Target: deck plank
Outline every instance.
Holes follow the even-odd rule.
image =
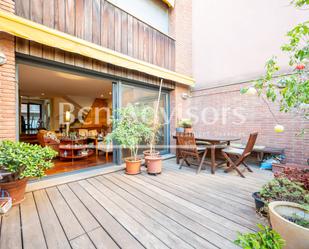
[[[216,248],[206,240],[199,236],[195,233],[178,223],[172,219],[167,215],[158,211],[146,202],[144,202],[135,197],[130,191],[126,191],[126,186],[117,180],[102,176],[97,178],[99,181],[111,190],[121,196],[140,210],[148,213],[151,217],[171,231],[173,231],[177,234],[183,239],[188,242],[196,248]],[[157,208],[160,209],[160,207]]]
[[[86,234],[84,234],[70,241],[71,245],[73,249],[96,249],[96,248],[92,242]]]
[[[59,187],[58,185],[58,189],[66,201],[77,218],[86,232],[88,232],[100,227],[100,225],[85,206],[83,204],[73,192],[67,185],[60,185]]]
[[[104,205],[104,208],[130,232],[136,238],[144,245],[148,248],[169,248],[163,242],[147,230],[139,223],[121,209],[107,198],[88,182],[86,180],[83,180],[78,183],[90,194],[102,205]]]
[[[231,200],[223,197],[229,194],[226,194],[218,198],[214,195],[208,195],[209,190],[203,188],[202,184],[190,184],[190,187],[186,184],[188,180],[176,179],[174,177],[162,175],[162,176],[154,178],[149,179],[145,178],[145,181],[152,181],[151,183],[164,189],[168,188],[170,193],[171,192],[174,194],[183,198],[184,194],[188,196],[187,199],[191,201],[195,198],[198,202],[202,201],[210,210],[215,211],[219,210],[223,212],[228,212],[228,216],[232,215],[241,217],[245,219],[255,221],[256,217],[252,217],[252,209],[255,207],[250,207],[236,203]],[[252,200],[251,194],[246,194],[251,197],[251,202]]]
[[[244,228],[244,226],[254,231],[256,227],[255,223],[256,217],[252,211],[252,209],[249,210],[251,215],[244,215],[241,209],[237,209],[232,205],[224,205],[224,203],[215,204],[208,198],[202,198],[194,192],[190,191],[184,187],[180,187],[176,185],[171,184],[171,178],[169,178],[169,182],[162,180],[165,183],[162,183],[158,177],[154,180],[146,181],[152,184],[163,189],[176,196],[184,199],[204,209],[200,213],[203,215],[211,218],[215,221],[217,221],[237,231],[248,232],[248,229]]]
[[[159,223],[152,219],[148,214],[144,213],[138,209],[133,205],[122,198],[118,195],[113,192],[108,188],[104,185],[97,179],[89,179],[88,181],[99,190],[99,191],[113,202],[122,210],[129,215],[140,224],[143,226],[150,232],[171,248],[194,248],[187,243],[185,241],[178,237],[173,233],[172,233],[167,229]]]
[[[12,207],[10,211],[4,215],[2,216],[2,220],[1,235],[0,248],[19,249],[23,248],[22,247],[22,237],[21,232],[20,225],[19,205]]]
[[[208,217],[200,215],[204,209],[187,200],[183,199],[153,185],[151,185],[147,182],[143,180],[139,179],[139,177],[130,177],[130,180],[134,181],[139,184],[144,188],[146,188],[153,192],[156,196],[161,198],[165,203],[171,206],[177,206],[178,210],[185,215],[190,215],[191,218],[193,218],[219,235],[223,235],[227,239],[231,240],[232,242],[235,237],[236,232],[226,224],[223,224]],[[129,177],[125,176],[124,177],[129,179]]]
[[[37,207],[42,226],[44,232],[47,245],[49,249],[56,249],[60,248],[62,249],[71,248],[71,247],[58,219],[49,200],[45,190],[39,190],[34,192],[34,197]]]
[[[132,193],[136,194],[143,193],[141,199],[143,200],[147,200],[147,203],[152,203],[152,207],[159,205],[161,209],[171,217],[175,220],[179,221],[185,226],[190,228],[190,230],[197,232],[201,236],[206,239],[214,245],[220,248],[236,248],[236,246],[229,240],[214,231],[200,220],[200,216],[189,210],[185,208],[178,206],[176,203],[161,196],[143,186],[128,178],[121,175],[115,174],[111,176],[122,181],[129,186],[133,188]]]
[[[109,214],[98,202],[83,189],[80,184],[76,182],[74,183],[70,183],[69,185],[72,190],[79,198],[101,225],[108,233],[119,246],[123,248],[138,249],[144,248],[128,231]]]
[[[46,189],[46,191],[61,224],[65,232],[68,239],[71,240],[82,235],[83,234],[85,234],[85,232],[81,226],[77,219],[69,207],[60,193],[56,187],[54,187]]]
[[[38,214],[36,210],[35,201],[34,203],[33,193],[29,192],[31,193],[26,193],[25,198],[25,199],[21,204],[21,217],[23,232],[23,244],[25,249],[36,248],[44,249],[47,248],[42,228],[40,222]]]
[[[94,230],[89,232],[88,235],[94,244],[97,249],[119,249],[119,247],[112,239],[102,227],[98,227],[100,228],[94,229]]]

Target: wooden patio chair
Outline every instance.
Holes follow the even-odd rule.
[[[188,166],[194,165],[198,166],[197,170],[197,174],[199,173],[204,162],[206,154],[207,154],[207,147],[205,146],[197,146],[196,143],[195,138],[193,133],[178,133],[177,136],[178,152],[182,160],[182,161],[179,168],[180,170],[185,162]],[[197,160],[198,164],[190,163],[189,164],[188,158],[190,157]],[[201,154],[203,154],[202,158]]]
[[[240,176],[244,178],[245,177],[238,168],[241,164],[244,165],[249,172],[253,172],[252,171],[249,166],[245,163],[245,159],[250,155],[252,151],[256,141],[258,133],[256,132],[251,134],[250,135],[248,141],[244,149],[230,147],[230,146],[222,150],[222,153],[228,165],[228,167],[225,171],[225,172],[229,172],[233,170],[236,170]]]

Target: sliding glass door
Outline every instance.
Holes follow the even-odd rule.
[[[149,106],[155,108],[157,103],[158,97],[159,89],[145,87],[139,86],[132,84],[122,83],[118,82],[118,87],[113,88],[118,90],[119,94],[117,97],[119,98],[117,102],[119,103],[118,108],[126,107],[127,105],[134,104],[132,105]],[[159,150],[161,154],[165,154],[169,152],[169,96],[168,92],[162,91],[159,107],[159,121],[161,125],[160,129],[157,143],[156,150]],[[122,150],[118,158],[124,158],[130,155],[127,150]],[[139,152],[142,153],[142,151]]]

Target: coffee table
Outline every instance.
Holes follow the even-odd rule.
[[[70,139],[66,138],[67,139],[61,139],[60,141],[59,150],[59,154],[60,160],[64,160],[68,159],[72,160],[81,159],[88,157],[93,154],[93,150],[89,150],[88,147],[87,143],[87,139],[81,138],[74,139]]]

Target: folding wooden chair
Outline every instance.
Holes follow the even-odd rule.
[[[241,164],[245,166],[248,170],[249,172],[253,172],[252,171],[249,166],[245,163],[245,159],[250,155],[252,151],[257,138],[258,132],[250,134],[250,135],[247,143],[245,149],[242,149],[238,148],[228,147],[222,150],[222,153],[227,162],[228,166],[228,167],[225,171],[225,172],[229,172],[233,170],[236,170],[240,176],[244,178],[245,177],[238,168]],[[235,158],[234,161],[231,159]]]
[[[197,173],[199,173],[204,162],[207,153],[207,149],[206,146],[197,146],[196,143],[195,138],[193,133],[178,133],[177,135],[177,139],[179,154],[182,159],[182,161],[179,168],[180,170],[185,162],[188,166],[195,165],[197,164],[189,163],[188,158],[190,157],[196,159],[198,163]],[[203,154],[202,158],[201,154]]]

